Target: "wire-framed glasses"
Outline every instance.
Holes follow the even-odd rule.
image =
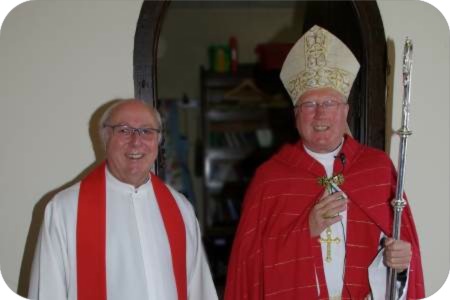
[[[309,113],[314,113],[319,107],[323,109],[325,112],[330,113],[336,112],[338,107],[341,105],[346,105],[347,103],[337,101],[329,99],[324,101],[320,103],[316,101],[308,101],[302,102],[296,105],[295,106],[295,107],[300,109],[300,112]]]
[[[114,134],[124,139],[130,139],[133,135],[137,133],[140,137],[146,140],[152,140],[156,139],[161,132],[161,129],[157,128],[147,127],[137,128],[124,124],[120,124],[114,125],[106,124],[102,126],[105,128],[107,127],[112,129]]]

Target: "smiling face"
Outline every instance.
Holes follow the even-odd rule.
[[[304,144],[307,148],[315,152],[322,153],[327,153],[332,151],[338,147],[346,130],[346,122],[349,108],[345,101],[344,96],[335,90],[330,88],[321,88],[308,91],[302,94],[297,103],[295,110],[296,122],[296,126]],[[301,108],[302,104],[306,102],[316,102],[318,105],[313,109],[305,109]],[[337,103],[334,107],[323,105],[327,101],[331,101]]]
[[[121,134],[117,130],[110,127],[106,127],[106,144],[106,158],[109,171],[119,180],[137,187],[144,183],[148,177],[150,169],[157,157],[158,149],[158,133],[150,138],[135,132],[128,136]],[[160,126],[157,121],[155,112],[141,101],[137,100],[131,100],[122,103],[112,109],[111,114],[106,123],[111,126],[122,125],[126,125],[135,128],[159,128]]]

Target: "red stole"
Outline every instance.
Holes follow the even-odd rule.
[[[102,163],[82,180],[80,187],[78,206],[76,241],[77,261],[77,288],[78,300],[107,300],[106,267],[106,192],[105,172],[106,164]],[[175,277],[178,296],[178,300],[187,300],[186,241],[185,226],[178,205],[167,187],[157,176],[151,174],[151,181],[168,237],[172,258],[172,264]]]

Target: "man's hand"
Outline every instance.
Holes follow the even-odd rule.
[[[387,238],[385,241],[384,262],[385,265],[396,270],[397,272],[401,272],[408,268],[410,264],[411,258],[412,257],[411,244],[405,241],[399,240],[395,240],[391,238]]]
[[[338,192],[330,195],[326,193],[321,198],[314,206],[311,211],[309,215],[309,225],[311,237],[318,237],[322,231],[323,231],[329,226],[340,221],[343,217],[337,214],[344,211],[345,211],[347,207],[347,198],[343,192]]]

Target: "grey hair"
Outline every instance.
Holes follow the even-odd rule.
[[[113,110],[120,105],[129,102],[135,101],[139,101],[143,103],[149,110],[155,118],[157,122],[158,129],[160,129],[161,131],[158,138],[158,143],[160,143],[162,139],[162,124],[163,125],[161,116],[158,110],[145,101],[137,99],[119,99],[107,108],[102,115],[99,120],[98,126],[99,134],[101,140],[104,147],[108,141],[109,137],[107,133],[106,126],[110,120]]]

